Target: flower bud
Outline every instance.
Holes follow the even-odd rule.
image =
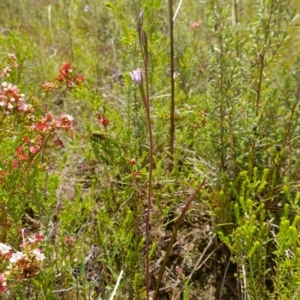
[[[143,12],[140,12],[140,13],[137,19],[137,32],[140,32],[143,24]]]
[[[139,69],[132,71],[134,72],[130,72],[131,77],[134,82],[138,85],[141,85],[143,82],[143,73],[142,69],[138,68]]]
[[[147,35],[144,29],[142,29],[141,34],[141,44],[143,48],[145,58],[148,62],[148,40]]]

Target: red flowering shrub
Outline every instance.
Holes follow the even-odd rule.
[[[25,103],[24,98],[24,94],[20,94],[19,90],[16,86],[11,84],[4,81],[4,82],[1,83],[0,90],[0,104],[1,110],[3,114],[8,115],[14,112],[19,113],[30,113],[34,112],[32,105]]]
[[[10,71],[11,73],[12,68],[17,69],[19,65],[18,65],[16,56],[15,55],[10,53],[9,55],[8,53],[8,61],[6,62],[6,66],[1,70],[0,71],[0,78],[8,78],[10,75]]]
[[[23,234],[24,230],[22,230],[22,239],[23,241],[21,245],[22,251],[18,251],[14,250],[11,246],[0,242],[0,294],[4,292],[10,288],[14,285],[16,281],[19,282],[32,278],[38,274],[43,261],[46,258],[39,247],[39,243],[43,240],[43,236],[38,234],[32,237],[26,236]]]
[[[75,86],[79,86],[86,79],[82,75],[74,73],[71,64],[68,62],[63,64],[61,68],[60,67],[59,72],[56,77],[54,82],[47,82],[43,84],[42,85],[43,90],[46,91],[52,91],[56,89],[58,89],[64,86],[69,90],[73,88]]]
[[[63,146],[63,142],[61,134],[68,134],[71,138],[73,135],[73,117],[65,113],[56,118],[51,112],[46,112],[43,116],[39,116],[29,98],[22,94],[17,86],[4,80],[1,83],[1,78],[7,78],[7,76],[0,76],[0,151],[1,155],[0,164],[0,243],[7,243],[9,239],[13,238],[18,240],[17,231],[22,225],[22,218],[25,214],[26,208],[29,207],[35,210],[41,209],[43,202],[42,203],[43,180],[44,172],[49,169],[47,162],[46,150],[58,148]],[[70,75],[72,71],[70,65],[65,66],[59,71],[66,82],[75,82]],[[0,291],[3,287],[5,273],[0,268]],[[14,265],[18,264],[20,268],[26,265],[25,259],[21,259]],[[16,58],[11,54],[9,60],[17,66]],[[21,280],[23,275],[27,277],[27,271],[23,271],[19,273]],[[48,90],[54,87],[48,84]]]

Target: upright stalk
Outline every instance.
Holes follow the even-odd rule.
[[[256,93],[256,117],[260,116],[259,115],[259,107],[261,98],[262,86],[265,68],[266,66],[266,57],[267,51],[271,49],[270,36],[271,27],[271,23],[274,11],[274,8],[271,0],[270,5],[270,10],[269,15],[266,19],[263,15],[262,17],[262,21],[264,33],[262,48],[260,53],[258,53],[258,58],[259,78],[258,85]]]
[[[239,43],[238,32],[238,28],[237,28],[239,20],[238,7],[238,0],[233,0],[232,5],[232,13],[233,27],[235,27],[236,35],[236,56],[239,57]]]
[[[145,106],[147,118],[147,122],[149,138],[149,167],[148,190],[147,204],[146,221],[146,284],[147,300],[149,299],[150,281],[150,262],[149,253],[150,235],[149,228],[150,220],[151,198],[152,183],[153,163],[153,148],[154,150],[153,141],[151,121],[151,117],[149,101],[149,91],[148,78],[148,74],[147,70],[148,66],[147,60],[144,60],[145,75],[146,95],[144,102],[147,103]]]
[[[149,167],[148,190],[147,204],[146,221],[145,219],[146,225],[146,299],[149,300],[150,280],[150,260],[149,255],[150,233],[149,227],[150,223],[151,195],[152,187],[153,160],[153,155],[154,151],[152,130],[151,121],[150,101],[149,90],[148,67],[148,44],[147,35],[145,31],[142,27],[143,21],[143,15],[140,13],[137,24],[137,29],[144,67],[144,74],[141,70],[140,77],[141,80],[140,85],[140,89],[144,106],[146,111],[147,123],[149,139]],[[143,81],[143,75],[145,79],[146,94],[144,91]]]
[[[174,143],[175,135],[175,123],[174,119],[175,105],[175,95],[174,69],[174,39],[173,26],[174,22],[173,17],[173,0],[169,0],[168,2],[169,6],[169,16],[170,38],[170,73],[171,95],[170,116],[170,146],[169,144],[171,158],[170,156],[171,161],[170,166],[170,171],[172,170],[173,166]]]

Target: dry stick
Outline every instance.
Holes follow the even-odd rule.
[[[206,179],[207,178],[204,178],[201,184],[195,191],[188,199],[186,204],[178,220],[175,225],[171,239],[168,245],[164,259],[161,267],[156,285],[155,292],[153,299],[153,300],[157,300],[158,299],[159,289],[160,283],[161,283],[165,268],[169,257],[171,252],[172,247],[176,238],[179,227],[182,222],[189,207],[191,203],[196,197],[199,192],[203,187],[205,183]]]
[[[116,293],[117,289],[119,285],[123,274],[123,270],[122,269],[118,277],[117,282],[113,291],[112,296],[111,294],[110,300],[113,300]]]
[[[196,263],[192,271],[188,277],[187,280],[189,281],[192,277],[195,272],[196,271],[200,268],[215,251],[215,250],[219,248],[214,249],[214,251],[209,255],[208,256],[201,264],[201,262],[203,258],[206,253],[206,252],[213,242],[214,238],[215,238],[216,234],[213,234],[213,235],[210,240],[206,247],[202,253],[200,257]]]
[[[222,298],[223,290],[225,282],[225,281],[227,274],[230,263],[230,257],[226,266],[222,282],[220,290],[219,300],[223,299]]]
[[[174,22],[181,7],[183,0],[180,0],[180,1],[174,14],[173,18],[173,22]]]
[[[169,15],[170,37],[170,70],[171,82],[170,80],[171,88],[171,95],[170,116],[170,156],[171,162],[169,168],[171,172],[173,168],[174,143],[175,135],[175,123],[174,119],[175,103],[175,94],[174,96],[175,91],[174,70],[174,43],[173,22],[173,0],[169,0]]]

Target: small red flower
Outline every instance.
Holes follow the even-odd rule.
[[[130,160],[129,163],[131,165],[136,165],[136,159],[134,158]]]
[[[53,114],[51,112],[47,112],[45,116],[42,118],[42,122],[52,122],[54,118]]]
[[[62,146],[63,146],[63,142],[58,136],[54,142],[55,145],[59,147]]]
[[[30,146],[29,149],[30,153],[32,154],[36,154],[37,153],[39,149],[38,148],[34,146]]]
[[[44,122],[40,122],[38,123],[37,123],[33,125],[33,129],[36,131],[45,132],[50,128],[49,125]]]
[[[14,159],[12,161],[12,167],[13,169],[17,169],[19,165],[19,164],[18,160]]]
[[[133,173],[132,174],[133,177],[137,177],[137,178],[141,177],[142,174],[141,171],[137,171]]]
[[[73,120],[74,120],[73,117],[67,114],[62,114],[59,121],[57,121],[56,126],[56,128],[61,129],[68,130],[72,130]]]
[[[0,184],[3,184],[4,182],[4,176],[5,178],[3,171],[0,170]]]
[[[36,233],[35,240],[37,242],[42,241],[44,239],[43,235],[37,234]]]
[[[105,128],[109,125],[110,121],[106,118],[104,114],[99,114],[98,117],[98,122],[104,126]]]
[[[28,159],[28,155],[25,154],[23,149],[22,146],[18,146],[16,150],[16,153],[18,157],[22,160],[27,161]]]
[[[43,84],[42,85],[43,90],[48,91],[52,91],[56,88],[55,87],[54,83],[51,82],[47,82]]]
[[[75,84],[79,85],[80,83],[85,81],[85,80],[84,76],[83,76],[79,74],[77,74],[75,78]]]
[[[19,155],[21,155],[23,152],[23,148],[20,146],[18,146],[16,150],[16,154]]]
[[[69,246],[73,245],[75,238],[72,236],[66,236],[64,239],[65,243]]]
[[[9,252],[5,254],[4,259],[5,261],[9,261],[12,256],[12,252]]]
[[[199,22],[190,22],[190,29],[193,29],[200,28],[202,24],[200,20]]]
[[[65,76],[63,77],[68,77],[69,75],[72,71],[72,67],[70,63],[68,62],[64,64],[63,65],[60,69],[59,71],[61,75]]]
[[[59,71],[58,75],[56,77],[56,81],[59,81],[58,86],[53,85],[54,88],[58,88],[61,87],[60,83],[64,82],[67,88],[70,89],[76,85],[74,84],[78,85],[85,80],[84,76],[80,75],[81,74],[72,75],[73,69],[70,63],[69,62],[64,64],[63,64]],[[46,84],[43,86],[46,90],[48,89],[49,91],[52,87],[52,85]]]
[[[63,76],[65,75],[59,74],[58,74],[56,78],[57,81],[63,81],[65,77]]]

